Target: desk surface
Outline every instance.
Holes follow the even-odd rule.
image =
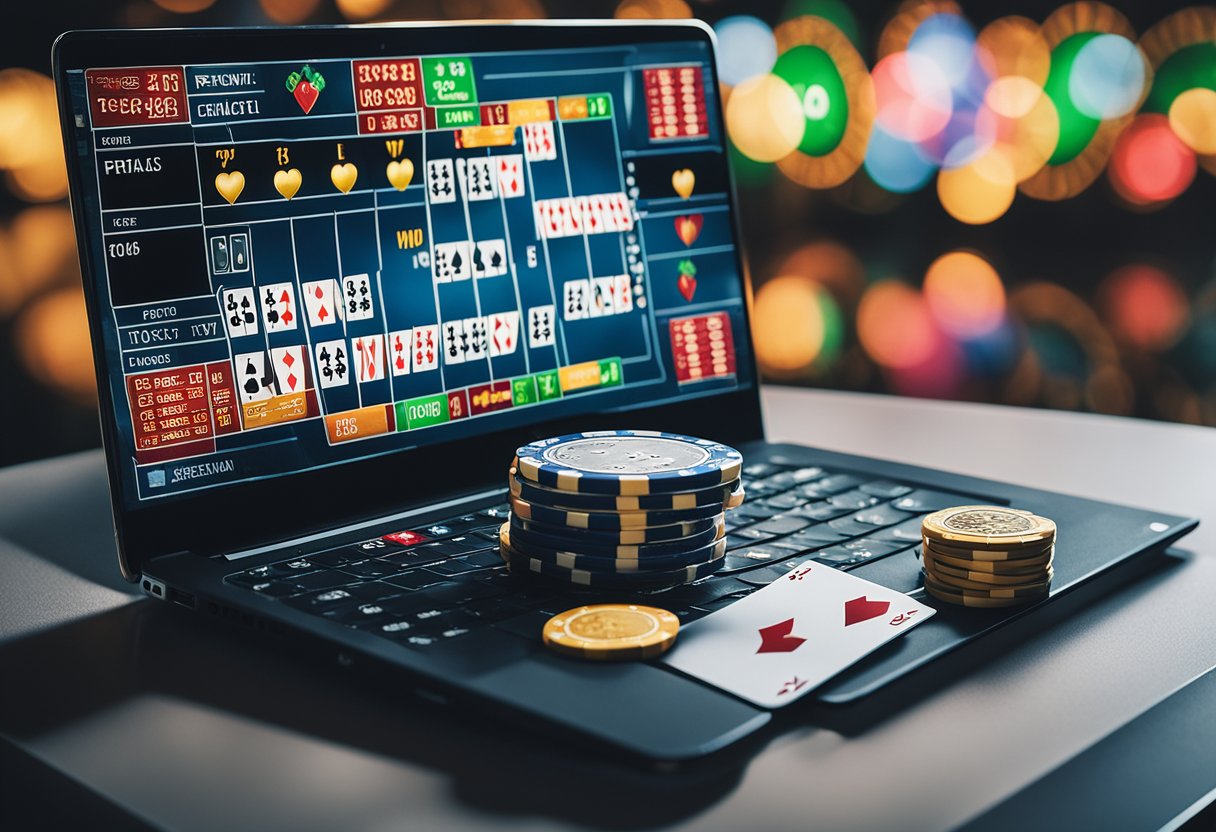
[[[924,465],[1201,518],[1203,523],[1165,567],[1155,568],[988,657],[982,649],[964,653],[964,669],[860,719],[807,706],[761,748],[703,769],[669,776],[634,772],[550,740],[401,696],[389,685],[339,672],[156,603],[135,601],[116,573],[102,456],[97,451],[0,471],[0,642],[4,678],[28,678],[29,684],[0,695],[0,729],[19,749],[151,823],[182,829],[267,827],[300,829],[477,828],[942,829],[974,818],[1078,754],[1216,663],[1216,618],[1207,614],[1216,568],[1216,430],[1083,415],[770,387],[764,396],[770,438]],[[1098,795],[1077,795],[1077,800],[1102,810]]]

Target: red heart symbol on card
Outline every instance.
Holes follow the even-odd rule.
[[[798,648],[806,639],[792,634],[794,619],[790,618],[783,621],[757,630],[762,640],[756,653],[783,652],[790,652]]]
[[[318,98],[319,92],[310,81],[304,80],[298,83],[293,91],[293,95],[306,115],[309,113]]]
[[[863,622],[886,614],[891,604],[887,601],[872,601],[863,596],[845,602],[844,609],[845,627]]]
[[[681,274],[677,283],[677,288],[686,301],[691,302],[694,296],[697,285],[696,279],[690,275],[686,274]]]
[[[674,221],[675,230],[680,240],[687,246],[691,246],[698,237],[703,225],[703,216],[699,214],[677,216]]]

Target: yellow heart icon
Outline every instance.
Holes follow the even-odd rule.
[[[286,199],[290,200],[298,191],[302,183],[302,175],[298,169],[294,168],[287,170],[280,170],[275,173],[274,178],[274,184],[277,191]]]
[[[399,191],[403,191],[407,188],[411,181],[414,173],[414,166],[411,160],[407,158],[400,161],[390,161],[387,166],[386,171],[387,177],[390,183]]]
[[[688,199],[693,192],[695,185],[695,175],[692,170],[686,168],[675,171],[672,175],[672,185],[676,192],[684,199]]]
[[[348,193],[353,187],[356,181],[358,172],[356,166],[350,162],[343,164],[335,164],[331,169],[331,180],[337,189],[344,193]]]
[[[230,173],[222,172],[215,177],[215,186],[220,195],[231,205],[235,202],[243,190],[245,183],[245,179],[242,173],[237,170]]]

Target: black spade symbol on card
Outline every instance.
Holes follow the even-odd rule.
[[[251,396],[257,394],[260,389],[260,384],[257,377],[258,372],[251,360],[247,360],[247,364],[244,373],[247,377],[243,385],[245,392]]]

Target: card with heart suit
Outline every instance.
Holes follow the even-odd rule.
[[[805,561],[769,585],[683,629],[674,648],[662,659],[668,666],[760,706],[778,709],[800,698],[890,640],[935,615],[935,610],[898,592],[821,564]]]

